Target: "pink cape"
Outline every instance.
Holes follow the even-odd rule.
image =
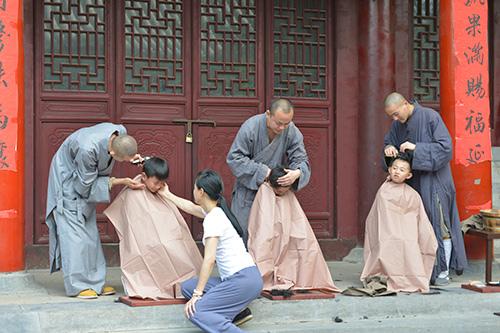
[[[180,292],[180,283],[196,275],[200,270],[202,262],[202,257],[193,239],[186,223],[176,206],[166,199],[147,190],[133,190],[125,188],[104,212],[115,227],[120,240],[119,246],[123,285],[127,294],[132,297],[159,299],[166,298],[184,298]]]
[[[420,195],[407,184],[397,184],[389,181],[382,184],[378,191],[366,221],[365,232],[364,257],[365,263],[361,277],[362,281],[369,276],[382,275],[387,277],[388,290],[411,292],[420,291],[425,292],[429,290],[429,283],[436,255],[437,243],[433,229],[425,211]]]
[[[264,290],[279,289],[319,289],[333,291],[339,291],[334,284],[330,273],[312,229],[294,193],[290,190],[282,196],[276,196],[270,184],[264,183],[259,189],[251,209],[248,222],[248,231],[249,235],[248,248],[262,275],[264,282]]]

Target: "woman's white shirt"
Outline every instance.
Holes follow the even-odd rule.
[[[255,266],[252,256],[247,252],[242,239],[235,230],[228,218],[220,207],[214,207],[205,217],[203,223],[203,244],[205,244],[205,239],[211,237],[218,237],[219,239],[216,251],[216,261],[221,279],[224,280],[235,273],[245,268]]]

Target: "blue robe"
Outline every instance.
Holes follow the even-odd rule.
[[[103,289],[106,272],[105,261],[96,222],[96,204],[110,202],[109,177],[115,162],[108,153],[108,143],[113,133],[126,134],[125,126],[108,123],[102,123],[94,126],[80,129],[71,134],[63,143],[53,157],[49,173],[46,216],[46,223],[49,229],[49,243],[50,269],[51,273],[62,269],[63,273],[66,292],[68,296],[75,296],[84,289],[92,289],[98,293]]]
[[[441,216],[438,203],[440,203],[443,211],[444,221],[450,233],[453,248],[451,253],[450,268],[459,272],[467,266],[467,262],[462,232],[456,202],[456,193],[449,162],[452,157],[452,143],[450,135],[439,113],[434,110],[415,103],[413,113],[405,124],[398,121],[393,121],[392,125],[384,140],[385,145],[393,145],[399,150],[400,145],[407,141],[417,145],[413,153],[412,171],[413,176],[408,182],[421,196],[427,214],[432,224],[438,243],[438,251],[431,281],[434,281],[438,274],[447,269],[441,229]]]

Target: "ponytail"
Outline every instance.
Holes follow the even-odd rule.
[[[206,169],[198,173],[195,182],[197,188],[202,188],[204,191],[212,200],[217,201],[217,206],[222,209],[226,216],[230,221],[232,225],[238,234],[243,240],[244,234],[243,230],[236,217],[230,209],[227,204],[225,199],[222,194],[224,188],[222,180],[218,173],[210,169]]]
[[[228,206],[226,201],[224,197],[220,195],[217,201],[217,206],[221,208],[225,214],[240,237],[243,239],[243,231],[236,217]]]

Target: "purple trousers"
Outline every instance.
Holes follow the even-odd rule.
[[[241,270],[224,280],[213,277],[208,280],[204,290],[204,294],[201,299],[196,302],[194,315],[188,319],[204,331],[217,333],[224,332],[244,332],[232,323],[232,321],[236,315],[249,305],[248,304],[259,296],[263,287],[263,282],[259,270],[255,265]],[[185,298],[190,299],[198,282],[198,278],[193,278],[182,283],[182,293]]]

